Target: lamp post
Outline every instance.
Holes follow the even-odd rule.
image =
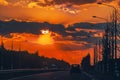
[[[20,52],[21,50],[21,44],[22,44],[20,40],[18,39],[22,38],[18,36],[14,38],[9,39],[11,40],[11,45],[10,43],[11,47],[10,60],[10,68],[13,69],[14,68],[13,55],[14,46],[14,42],[15,38],[17,40],[19,40],[19,45],[18,43],[19,48],[18,46]],[[10,34],[0,34],[1,36],[0,37],[1,41],[0,39],[1,47],[2,50],[4,47],[4,38]],[[0,62],[1,66],[0,67],[1,70],[4,69],[4,64],[3,66],[4,60],[4,56],[2,55],[3,51],[0,51],[1,54],[0,59],[1,59]],[[19,68],[21,68],[21,56],[20,58],[21,54],[19,52],[19,61],[18,65],[19,63]],[[7,41],[8,41],[8,40],[7,39]]]
[[[114,44],[112,45],[114,49],[112,52],[112,58],[115,58],[116,60],[117,56],[117,10],[114,6],[107,4],[106,4],[99,2],[100,3],[96,3],[98,4],[107,6],[113,8],[113,16],[114,26],[114,30],[112,36],[113,36]]]
[[[21,37],[12,38],[11,49],[13,51],[14,50],[14,41],[15,39],[20,39]],[[13,61],[14,59],[13,59],[13,55],[11,55],[11,69],[13,69],[15,67],[13,66]],[[20,56],[22,55],[19,53],[19,63],[18,63],[19,66],[18,67],[21,68],[21,57]],[[20,41],[18,46],[19,46],[19,51],[21,51],[21,42]],[[12,54],[12,53],[11,54]]]
[[[19,45],[18,49],[19,53],[19,70],[21,67],[21,63],[22,65],[21,58],[21,53],[22,47],[21,49],[22,43],[23,42],[19,41]],[[18,37],[19,40],[21,37]]]
[[[3,40],[5,39],[2,39],[10,34],[1,34],[1,47],[4,48],[4,41]],[[11,51],[10,55],[10,68],[13,69],[13,57],[12,53],[14,52]],[[4,56],[1,56],[1,69],[5,68],[4,67],[3,63],[4,61]],[[13,46],[14,48],[13,43],[13,39],[11,39],[11,50],[12,50],[13,50]],[[2,53],[2,52],[1,51],[1,53]]]
[[[3,70],[3,57],[2,53],[3,53],[2,49],[3,45],[2,36],[1,37],[1,47],[0,54],[1,55],[0,58],[1,63],[0,61],[1,64],[0,69]]]
[[[13,51],[14,46],[13,45],[14,40],[13,42],[13,40],[22,38],[20,37],[15,37],[17,38],[12,38],[11,50]],[[18,68],[21,68],[21,52],[20,54],[19,52],[19,57]],[[20,52],[21,50],[21,42],[19,40],[18,51]],[[13,56],[10,57],[12,57],[11,61],[12,59],[11,63],[12,61],[11,65],[11,69],[13,69]]]
[[[107,69],[106,66],[107,62],[110,57],[109,58],[110,54],[110,47],[111,49],[109,42],[110,44],[110,37],[109,33],[110,33],[108,29],[109,29],[108,24],[108,19],[102,18],[104,17],[92,16],[94,18],[98,18],[106,21],[106,24],[105,33],[102,40],[104,41],[102,41],[103,45],[103,49],[102,47],[103,51],[103,64],[101,65],[101,69],[103,73],[105,73],[103,72]]]
[[[8,35],[10,34],[0,34],[1,36],[0,35],[1,39],[1,52],[0,50],[1,58],[0,56],[1,61],[0,59],[1,63],[0,69],[3,70],[4,68],[4,63],[3,65],[4,61],[4,55],[2,55],[3,53],[4,46],[3,37]]]
[[[103,51],[105,51],[103,55],[103,59],[107,59],[107,56],[108,54],[111,54],[106,51],[106,50],[108,50],[108,47],[111,47],[109,46],[109,31],[108,31],[108,19],[106,19],[102,17],[99,17],[99,16],[92,16],[93,18],[98,18],[98,19],[101,19],[106,21],[106,27],[103,28],[105,29],[104,31],[106,32],[104,32],[103,40],[105,40],[105,43],[103,43]],[[99,51],[100,54],[100,51]],[[105,55],[107,55],[105,56]],[[100,44],[99,44],[100,45]],[[106,52],[107,52],[107,53]],[[108,53],[108,54],[107,53]],[[106,57],[106,58],[105,58]]]
[[[94,18],[102,19],[102,20],[106,21],[107,25],[106,23],[106,28],[103,29],[108,30],[108,21],[109,23],[108,19],[102,18],[104,17],[95,16],[91,16]]]
[[[97,18],[105,20],[107,23],[108,21],[109,20],[102,17],[96,16],[92,16],[93,18]]]
[[[97,4],[108,6],[112,8],[114,8],[114,9],[117,13],[117,9],[113,6],[108,4],[101,3],[103,2],[98,2]]]
[[[17,39],[17,42],[19,42],[18,46],[19,56],[19,60],[18,67],[19,69],[22,68],[22,63],[21,58],[22,54],[21,56],[22,44],[23,42],[27,42],[27,40],[18,40],[23,38],[19,36],[15,38],[12,39]]]

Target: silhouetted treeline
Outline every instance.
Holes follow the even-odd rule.
[[[67,68],[69,67],[69,63],[66,62],[62,60],[58,60],[54,58],[47,58],[42,56],[38,56],[38,52],[37,52],[33,54],[31,54],[26,51],[16,51],[6,50],[3,46],[1,47],[0,48],[0,68],[3,69],[23,69],[38,68],[52,68],[53,66],[57,68]]]

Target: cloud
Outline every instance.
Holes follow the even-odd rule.
[[[64,43],[57,43],[58,46],[56,46],[65,51],[73,51],[82,50],[86,50],[92,47],[94,45],[81,41],[64,41]],[[85,45],[85,43],[86,43],[86,44]],[[68,46],[68,44],[69,44],[69,45]]]
[[[111,2],[116,0],[96,0],[99,2]]]
[[[32,2],[28,4],[28,8],[40,7],[41,6],[37,6],[39,5],[35,2]]]
[[[60,0],[54,0],[57,4],[66,3],[77,4],[77,5],[90,3],[96,2],[96,0],[61,0],[61,2],[58,1]]]
[[[33,2],[37,2],[39,4],[37,5],[44,6],[57,5],[68,5],[66,6],[73,5],[81,5],[93,3],[98,2],[111,2],[116,0],[32,0]]]
[[[60,11],[61,11],[71,14],[77,14],[79,11],[80,10],[72,5],[79,5],[83,4],[92,3],[96,1],[97,0],[6,0],[7,3],[12,6],[18,6],[30,8],[42,8],[50,6],[52,6],[52,10],[54,8]]]
[[[46,3],[52,3],[56,5],[65,4],[73,4],[77,5],[90,3],[96,2],[96,0],[56,0],[48,1],[50,0],[45,0]]]
[[[53,32],[57,33],[64,36],[68,33],[65,32],[65,27],[63,25],[59,24],[50,24],[46,22],[41,23],[35,22],[21,22],[13,20],[5,22],[4,21],[0,21],[0,33],[14,33],[19,32],[17,33],[22,33],[26,32],[27,33],[40,34],[40,30],[42,29],[46,29],[46,28],[52,31]]]
[[[7,6],[8,4],[9,3],[5,0],[0,0],[0,5]]]
[[[55,8],[61,11],[66,12],[72,14],[77,14],[79,11],[79,9],[71,5],[62,4],[60,5],[55,5]]]
[[[28,3],[33,1],[31,0],[6,0],[7,2],[12,3],[19,3],[17,2],[22,3]]]
[[[3,22],[1,20],[0,25],[0,32],[1,34],[5,33],[9,34],[10,33],[23,33],[34,34],[39,35],[40,33],[41,35],[40,30],[45,29],[49,29],[52,33],[51,35],[56,42],[56,44],[60,44],[61,45],[63,44],[68,45],[68,44],[72,46],[75,46],[75,49],[72,50],[82,49],[86,49],[91,47],[90,45],[94,44],[97,42],[94,40],[97,40],[101,38],[100,35],[97,34],[102,33],[102,30],[99,30],[99,27],[97,27],[92,28],[88,26],[86,26],[85,25],[87,25],[87,23],[85,24],[86,23],[84,23],[84,27],[81,27],[80,25],[82,24],[83,26],[83,23],[79,23],[79,26],[76,26],[77,25],[70,26],[67,28],[66,29],[63,25],[57,24],[50,24],[46,22],[42,23],[32,22],[19,22],[12,20],[13,21]],[[71,48],[69,47],[63,47],[67,50]],[[61,43],[61,42],[65,42],[66,43]],[[70,42],[70,43],[67,42],[71,41]],[[80,46],[79,47],[79,48],[76,47]],[[77,29],[80,28],[79,30]],[[96,29],[98,28],[98,30]],[[83,43],[84,41],[84,45]]]
[[[14,5],[15,5],[19,6],[17,5],[22,6],[27,6],[31,4],[33,5],[34,3],[36,7],[37,5],[37,7],[40,6],[44,7],[49,6],[62,5],[68,5],[66,6],[73,5],[80,5],[92,3],[99,2],[111,2],[116,0],[2,0],[0,1],[4,3],[5,4],[9,4],[7,3]],[[69,12],[74,13],[73,11],[75,10]],[[67,6],[66,8],[68,8]]]
[[[92,23],[83,22],[79,23],[75,23],[72,25],[68,26],[68,28],[66,29],[74,31],[78,29],[78,30],[83,29],[88,29],[92,30],[90,29],[95,30],[104,30],[105,26],[106,28],[106,23],[100,23],[94,24]]]

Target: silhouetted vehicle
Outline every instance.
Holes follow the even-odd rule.
[[[78,64],[73,64],[71,65],[70,74],[77,73],[81,73],[80,65]]]

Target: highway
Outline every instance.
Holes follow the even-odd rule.
[[[81,74],[76,73],[71,75],[69,72],[70,71],[60,71],[56,72],[51,72],[36,74],[26,76],[18,77],[10,79],[7,80],[92,80],[94,79],[90,78],[90,76],[83,73]]]

